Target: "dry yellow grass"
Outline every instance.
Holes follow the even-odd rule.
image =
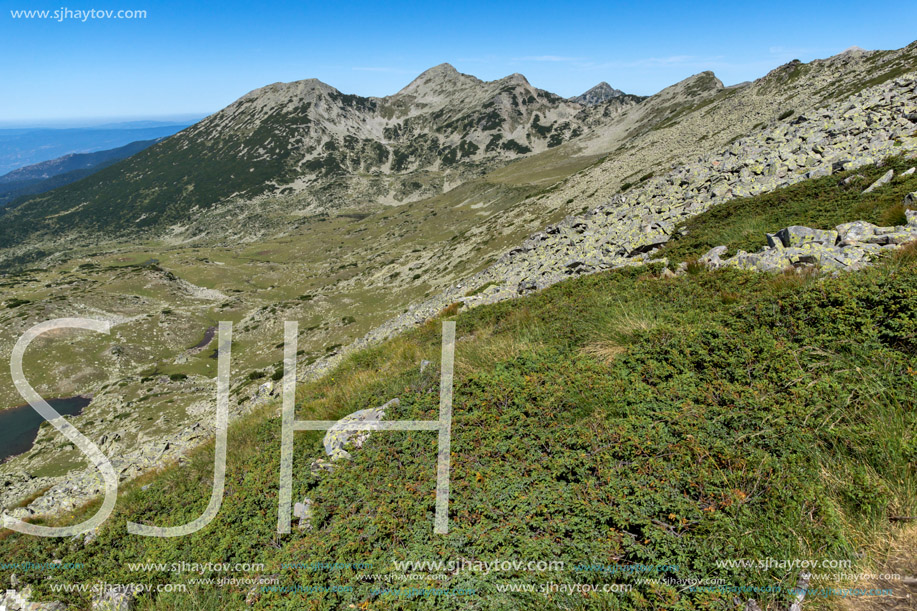
[[[867,590],[874,589],[890,589],[892,593],[886,596],[863,596],[849,597],[842,599],[838,607],[843,611],[864,611],[911,610],[917,609],[917,523],[911,522],[909,526],[903,528],[889,539],[873,543],[869,555],[877,559],[875,568],[867,572],[889,576],[897,575],[901,578],[891,579],[862,580],[850,586]]]

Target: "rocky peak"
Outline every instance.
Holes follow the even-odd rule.
[[[531,85],[525,76],[519,73],[514,73],[500,80],[504,82],[529,86]]]
[[[419,99],[430,97],[438,97],[450,90],[467,87],[482,82],[472,76],[460,73],[450,63],[442,63],[427,70],[422,73],[393,97],[413,97]]]
[[[683,102],[693,99],[707,97],[716,93],[725,88],[723,84],[712,71],[705,71],[694,75],[666,88],[654,95],[651,99]]]
[[[623,91],[611,87],[608,83],[603,81],[590,89],[581,95],[570,98],[571,101],[586,105],[593,105],[602,103],[614,98],[626,95]]]
[[[241,97],[236,103],[260,100],[266,105],[293,100],[305,100],[313,98],[323,93],[339,93],[337,89],[315,78],[286,83],[278,82],[254,90]]]

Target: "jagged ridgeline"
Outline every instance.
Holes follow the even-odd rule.
[[[28,262],[76,246],[114,240],[170,236],[185,240],[219,236],[237,214],[218,216],[232,206],[248,215],[245,226],[233,229],[234,240],[266,231],[276,235],[304,216],[355,209],[363,210],[427,199],[505,170],[518,182],[538,182],[544,190],[552,186],[538,171],[573,191],[560,203],[575,212],[584,206],[601,204],[619,188],[667,165],[687,160],[778,120],[832,102],[916,68],[914,45],[895,51],[853,51],[807,64],[792,62],[753,82],[726,88],[711,72],[700,73],[647,98],[624,94],[604,83],[575,98],[566,99],[532,86],[519,74],[486,83],[444,64],[426,71],[397,94],[379,99],[344,94],[317,80],[273,84],[251,92],[224,109],[163,142],[75,184],[10,204],[0,225],[0,263]],[[602,168],[598,176],[573,176],[597,161]],[[528,166],[511,164],[522,157],[533,158]],[[265,217],[277,222],[265,230]]]
[[[806,65],[794,60],[754,82],[725,87],[711,72],[702,72],[647,98],[624,94],[604,82],[578,97],[566,99],[533,86],[520,74],[487,83],[444,64],[426,71],[397,94],[379,99],[348,95],[316,80],[272,84],[247,94],[230,106],[163,142],[73,185],[9,204],[0,223],[0,267],[26,263],[81,246],[140,239],[248,241],[286,233],[316,215],[373,211],[387,206],[428,201],[435,208],[437,195],[463,188],[470,198],[486,199],[490,190],[523,185],[528,190],[512,192],[512,208],[501,194],[493,224],[514,225],[521,209],[533,212],[544,203],[549,215],[576,212],[606,203],[617,191],[781,121],[790,121],[803,112],[828,105],[917,68],[917,44],[893,51],[851,51]],[[519,231],[532,232],[540,227],[527,226]]]
[[[326,207],[364,207],[381,198],[395,203],[442,192],[444,185],[521,156],[553,148],[584,134],[592,117],[637,103],[641,97],[622,94],[571,101],[531,85],[518,74],[487,83],[442,64],[425,72],[397,94],[379,99],[346,94],[315,79],[289,83],[276,83],[251,92],[229,106],[166,141],[78,185],[16,206],[5,224],[9,230],[0,233],[0,245],[7,246],[20,240],[23,224],[41,220],[42,229],[51,232],[64,227],[116,231],[159,227],[186,221],[194,210],[208,208],[230,198],[249,198],[265,194],[284,195],[307,190]]]

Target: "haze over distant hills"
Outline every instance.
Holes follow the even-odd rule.
[[[187,127],[191,122],[171,122],[142,121],[138,122],[114,123],[99,126],[72,128],[0,128],[0,175],[6,174],[16,169],[71,154],[88,153],[116,148],[138,141],[149,140],[170,136]]]
[[[163,138],[134,142],[118,148],[91,153],[73,154],[16,169],[0,177],[0,207],[19,197],[43,193],[77,181],[149,147]]]

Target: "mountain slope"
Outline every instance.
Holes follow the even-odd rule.
[[[853,51],[807,64],[792,61],[755,82],[727,88],[709,71],[696,75],[645,99],[615,97],[607,102],[585,106],[532,87],[520,74],[485,83],[443,64],[426,72],[397,94],[380,99],[346,95],[316,80],[271,85],[253,92],[195,126],[87,180],[23,202],[5,212],[0,228],[0,265],[17,264],[86,245],[144,239],[191,240],[214,237],[218,229],[247,241],[284,233],[306,217],[321,213],[370,210],[435,197],[520,158],[533,159],[530,166],[558,167],[568,160],[604,157],[603,163],[574,175],[555,175],[560,182],[546,197],[528,201],[528,208],[574,212],[606,202],[625,184],[707,152],[757,130],[784,113],[802,113],[917,68],[915,44],[896,51]],[[541,228],[529,223],[528,234]]]
[[[124,480],[174,459],[186,466],[129,486],[117,518],[170,524],[198,514],[190,500],[212,469],[212,450],[182,454],[212,434],[212,326],[220,319],[235,323],[231,415],[271,406],[235,430],[224,522],[190,540],[212,557],[352,558],[378,543],[365,559],[385,564],[408,557],[551,557],[692,563],[692,569],[742,584],[779,582],[787,576],[715,571],[715,561],[740,551],[775,557],[855,553],[855,544],[887,526],[850,526],[914,507],[913,449],[911,389],[897,384],[914,352],[912,249],[859,276],[814,282],[810,276],[763,277],[692,270],[675,279],[658,264],[571,280],[607,268],[639,264],[694,217],[689,253],[696,255],[721,210],[761,241],[763,208],[788,225],[803,208],[806,223],[860,219],[898,224],[904,195],[917,187],[910,160],[880,158],[917,149],[915,46],[893,52],[853,52],[811,64],[792,62],[749,84],[727,88],[710,72],[701,73],[632,105],[594,105],[576,111],[583,135],[516,158],[502,150],[478,151],[447,172],[458,181],[469,167],[481,172],[436,196],[387,207],[377,199],[327,211],[334,195],[288,182],[290,193],[249,196],[181,212],[192,219],[163,238],[155,221],[145,235],[161,239],[141,244],[109,241],[16,274],[3,275],[2,354],[21,331],[49,317],[89,315],[113,321],[113,335],[76,338],[28,362],[42,392],[62,386],[97,397],[76,422],[115,459]],[[455,538],[432,544],[424,517],[430,508],[426,439],[375,434],[361,456],[327,476],[310,473],[308,460],[320,456],[316,437],[298,436],[297,496],[317,499],[314,530],[276,538],[268,482],[276,482],[276,408],[270,396],[282,372],[282,320],[301,320],[299,370],[312,376],[345,361],[342,368],[298,393],[303,412],[330,419],[401,396],[399,418],[427,419],[436,406],[434,373],[417,374],[418,360],[436,360],[438,317],[477,304],[484,307],[461,313],[457,368]],[[439,137],[482,137],[479,111],[497,109],[507,135],[529,125],[518,96],[527,84],[516,74],[492,86],[439,65],[397,95],[356,108],[316,81],[266,87],[208,125],[215,142],[240,146],[291,102],[309,97],[318,141],[335,142],[396,122],[421,144],[435,116]],[[46,427],[32,453],[4,464],[4,505],[22,499],[17,516],[68,509],[98,487],[96,475]],[[14,536],[0,542],[5,554],[88,562],[112,581],[130,581],[123,558],[174,558],[174,543],[124,537],[123,522],[112,521],[95,541],[48,546]],[[715,598],[656,583],[617,606],[708,607]],[[328,586],[334,576],[271,566],[287,585]],[[370,178],[350,170],[311,182],[367,191]],[[368,594],[315,600],[318,609],[390,602]],[[451,575],[446,584],[495,589],[499,576]],[[345,360],[351,353],[419,324],[409,335]],[[213,608],[245,599],[244,589],[212,595]],[[425,166],[423,144],[408,175],[444,175]],[[281,608],[292,600],[264,591],[256,606]],[[763,520],[775,525],[771,539],[743,535]],[[889,169],[896,178],[869,194],[861,190]],[[281,123],[267,131],[294,136],[297,130]],[[557,284],[519,303],[509,300]],[[328,151],[337,162],[348,159],[342,150]],[[521,600],[506,593],[503,609]],[[574,109],[562,100],[556,113]]]
[[[436,445],[429,433],[379,431],[327,471],[313,466],[325,455],[320,432],[297,432],[292,498],[314,509],[290,535],[276,534],[280,423],[274,403],[230,429],[226,489],[219,515],[198,534],[180,539],[127,535],[124,522],[177,526],[202,515],[214,469],[212,444],[194,451],[184,461],[125,487],[114,515],[96,534],[55,542],[13,533],[0,540],[3,557],[81,565],[85,570],[19,573],[20,589],[30,586],[33,597],[89,607],[90,592],[60,592],[59,583],[136,582],[135,563],[143,563],[146,583],[189,583],[188,591],[141,593],[135,603],[138,609],[291,609],[304,603],[289,592],[307,592],[311,608],[467,609],[472,600],[482,609],[539,609],[569,606],[570,593],[545,589],[565,578],[600,588],[605,582],[633,587],[577,597],[577,609],[705,609],[732,606],[736,588],[760,587],[753,595],[767,609],[783,602],[796,585],[797,573],[782,566],[747,568],[724,560],[747,558],[799,558],[845,562],[843,573],[867,572],[874,548],[861,545],[895,532],[886,514],[914,515],[917,379],[910,370],[915,348],[911,313],[917,305],[917,257],[912,249],[860,274],[824,279],[704,271],[675,278],[663,277],[659,266],[615,271],[565,282],[540,294],[458,315],[457,328],[449,535],[432,535]],[[324,380],[305,385],[296,393],[299,418],[334,419],[399,397],[400,404],[385,415],[390,420],[434,420],[438,408],[439,320],[388,343],[355,355]],[[270,578],[266,587],[220,586],[199,578],[222,577],[218,570],[181,574],[167,568],[193,548],[193,558],[252,566],[233,573],[232,578]],[[565,563],[553,571],[404,568],[397,561],[489,562],[507,559],[548,559]],[[430,573],[415,582],[453,595],[398,596],[406,572]],[[830,571],[813,579],[813,587],[841,587]],[[612,567],[656,567],[650,580],[637,570],[610,574]],[[722,588],[685,588],[685,580],[710,579]],[[92,505],[68,517],[73,523],[96,510]],[[315,570],[313,563],[340,563],[335,570]],[[826,595],[818,604],[831,608],[837,597]],[[1,567],[4,579],[16,569]],[[421,359],[431,364],[418,374]]]

